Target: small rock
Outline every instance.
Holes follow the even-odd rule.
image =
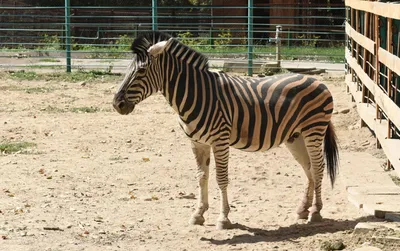
[[[84,87],[85,85],[86,87],[86,83],[87,82],[84,81],[80,82],[80,86]]]
[[[331,251],[332,250],[342,250],[346,247],[345,246],[341,240],[337,240],[335,241],[331,241],[333,242],[327,241],[323,242],[321,246],[321,250]]]
[[[338,111],[336,110],[334,110],[332,114],[338,114]]]
[[[133,141],[129,139],[130,140],[126,140],[126,143],[131,143]]]
[[[357,104],[353,104],[352,107],[352,108],[356,108],[357,106]]]
[[[175,132],[174,128],[173,130],[172,128],[171,132]]]
[[[346,114],[350,112],[350,109],[348,108],[346,108],[341,110],[340,109],[339,113]]]

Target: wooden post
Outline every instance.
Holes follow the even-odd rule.
[[[387,48],[388,52],[393,53],[393,38],[392,27],[393,21],[392,23],[392,18],[387,18]],[[389,97],[390,99],[391,95],[391,91],[392,75],[392,71],[391,69],[387,67],[387,75],[388,73],[387,80],[387,94]],[[388,139],[391,138],[391,127],[390,129],[391,122],[389,116],[387,116],[388,124],[387,133],[387,137]],[[391,164],[389,158],[387,161],[387,166],[388,170],[390,170]]]
[[[376,43],[375,50],[375,75],[375,84],[377,84],[378,85],[380,81],[380,65],[378,51],[380,46],[379,27],[379,16],[375,14],[374,16],[375,20],[375,25],[374,29],[375,33],[375,45]],[[376,119],[381,119],[381,116],[379,110],[379,106],[380,105],[376,104]],[[376,145],[379,150],[381,147],[381,146],[378,139],[376,139]]]

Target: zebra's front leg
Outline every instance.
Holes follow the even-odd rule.
[[[208,199],[208,182],[209,174],[210,152],[210,146],[198,143],[192,141],[192,150],[195,156],[196,161],[197,165],[197,177],[199,184],[199,188],[198,205],[196,210],[189,220],[189,223],[195,225],[203,225],[205,220],[203,216],[204,212],[208,210],[209,206]]]
[[[228,215],[230,210],[227,193],[227,188],[229,180],[228,179],[228,171],[229,149],[229,143],[224,144],[219,142],[213,146],[213,150],[216,166],[216,177],[220,192],[221,208],[220,215],[217,221],[216,228],[219,229],[227,229],[231,228],[231,223],[229,219],[228,220]]]

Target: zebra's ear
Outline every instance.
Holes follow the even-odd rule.
[[[148,53],[154,57],[162,53],[166,47],[167,43],[173,38],[170,38],[170,39],[166,41],[162,41],[157,43],[153,45],[148,49]]]

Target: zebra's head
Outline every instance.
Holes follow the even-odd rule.
[[[160,85],[155,67],[157,67],[158,55],[163,52],[168,43],[172,40],[171,36],[163,33],[153,31],[153,32],[144,34],[136,38],[132,44],[131,48],[134,54],[133,60],[128,67],[127,72],[120,86],[113,99],[113,106],[118,113],[125,115],[132,112],[136,104],[137,104],[160,89],[159,85]]]

